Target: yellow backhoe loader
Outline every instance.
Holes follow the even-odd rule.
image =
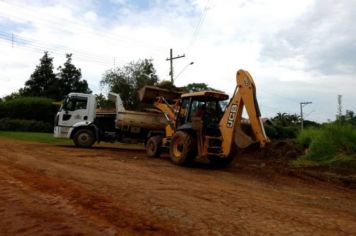
[[[264,127],[260,118],[261,115],[256,97],[256,91],[255,84],[252,77],[247,71],[239,70],[236,76],[237,85],[233,95],[227,105],[228,95],[222,92],[210,91],[204,91],[180,94],[181,93],[169,93],[165,92],[161,89],[157,89],[150,87],[143,88],[140,94],[140,99],[147,102],[153,99],[153,105],[161,111],[162,111],[168,121],[165,131],[151,132],[147,138],[146,145],[146,151],[149,156],[159,156],[164,148],[169,150],[171,160],[178,165],[185,165],[196,159],[208,159],[215,165],[224,166],[229,164],[235,156],[232,150],[235,143],[238,148],[245,148],[255,142],[259,142],[261,147],[265,147],[269,140],[265,133]],[[251,138],[241,130],[242,113],[245,106],[253,134]],[[225,101],[225,110],[222,105]]]

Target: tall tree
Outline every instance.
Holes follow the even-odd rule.
[[[30,79],[25,82],[25,87],[20,90],[20,94],[24,96],[36,96],[54,98],[56,85],[55,87],[56,76],[53,70],[53,58],[49,56],[47,50],[43,56],[40,60],[40,64],[36,66],[35,71],[31,74]]]
[[[57,95],[56,99],[60,99],[64,96],[71,92],[72,92],[92,93],[88,86],[88,84],[86,80],[81,80],[82,75],[81,73],[81,69],[72,64],[72,54],[66,54],[67,59],[63,66],[64,67],[60,66],[58,68],[59,72],[57,75],[58,80],[57,81],[59,91]]]
[[[64,96],[71,92],[76,92],[91,93],[91,91],[88,87],[88,84],[86,80],[81,80],[81,70],[72,64],[72,54],[66,54],[67,59],[63,66],[58,67],[59,72],[56,75],[53,70],[53,58],[49,56],[48,52],[44,52],[43,56],[40,60],[40,64],[38,65],[28,81],[26,81],[24,88],[19,90],[18,94],[21,96],[33,96],[46,97],[58,100],[62,99]],[[6,99],[11,99],[12,97],[17,96],[17,93],[14,93]]]
[[[153,85],[157,83],[158,79],[156,72],[151,59],[145,59],[143,60],[139,60],[135,62],[132,62],[122,67],[115,68],[110,70],[106,71],[100,83],[104,87],[108,87],[110,91],[114,92],[119,93],[123,101],[125,108],[130,109],[139,109],[141,105],[138,98],[138,90],[146,85]]]

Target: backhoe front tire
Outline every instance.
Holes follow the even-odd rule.
[[[171,140],[170,149],[170,159],[171,159],[173,163],[183,166],[188,165],[192,162],[196,155],[196,141],[193,136],[186,132],[182,131],[177,131],[173,136]]]
[[[162,136],[157,135],[155,136],[151,136],[148,140],[146,144],[146,152],[149,157],[159,157],[161,153],[162,147],[161,149],[162,143]]]
[[[73,139],[74,143],[77,147],[84,148],[90,148],[95,142],[95,137],[94,132],[88,129],[80,129],[74,134]]]

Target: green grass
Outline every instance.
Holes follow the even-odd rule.
[[[320,166],[336,168],[344,168],[356,170],[356,128],[351,125],[339,124],[331,124],[318,129],[315,128],[311,129],[307,129],[300,133],[297,139],[300,145],[308,149],[305,155],[294,161],[294,166]]]
[[[48,133],[26,132],[4,131],[0,131],[0,139],[2,138],[19,140],[37,142],[58,145],[74,145],[73,141],[69,139],[64,139],[54,138],[52,133]],[[99,145],[105,147],[115,147],[129,149],[136,149],[141,150],[145,149],[143,144],[138,144],[120,143],[116,142],[112,143],[107,143],[103,142]],[[99,144],[95,144],[96,147]]]
[[[0,138],[14,139],[18,140],[31,141],[43,143],[54,144],[72,144],[72,140],[66,139],[58,139],[53,137],[53,133],[45,133],[25,132],[20,132],[4,131],[0,131]]]

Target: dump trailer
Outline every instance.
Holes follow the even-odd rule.
[[[261,147],[265,147],[269,140],[265,133],[257,100],[255,83],[251,75],[246,70],[239,70],[236,75],[236,88],[232,97],[226,106],[222,106],[222,103],[228,101],[229,96],[223,92],[211,91],[202,91],[182,94],[177,98],[172,100],[165,97],[166,92],[162,92],[160,88],[155,93],[153,88],[143,89],[140,95],[141,100],[147,102],[152,102],[155,107],[162,111],[168,121],[165,130],[160,133],[151,133],[146,143],[146,151],[149,156],[159,156],[164,149],[169,151],[171,160],[178,165],[187,165],[195,159],[207,159],[215,165],[222,166],[228,165],[234,159],[235,155],[234,150],[245,148],[255,142],[259,142]],[[251,136],[246,134],[241,128],[241,124],[243,108],[246,109],[253,132]]]
[[[63,104],[57,113],[55,118],[54,137],[59,138],[71,138],[76,146],[86,148],[90,147],[96,142],[113,142],[115,141],[131,143],[144,143],[148,137],[155,133],[159,133],[164,131],[168,123],[168,121],[163,114],[156,110],[151,110],[148,112],[142,112],[126,110],[119,94],[113,93],[109,93],[108,98],[115,103],[115,107],[111,109],[97,109],[96,99],[95,95],[79,93],[70,93],[65,98]]]

